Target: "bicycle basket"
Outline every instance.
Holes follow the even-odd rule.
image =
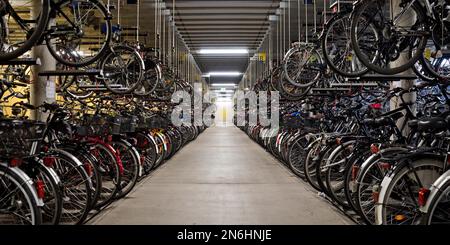
[[[42,139],[45,127],[45,123],[36,121],[26,120],[2,119],[0,122],[0,155],[3,157],[28,155],[32,147],[33,142],[39,141]]]
[[[120,129],[121,134],[122,133],[130,133],[135,132],[138,124],[138,118],[135,116],[132,116],[128,117],[122,117]]]

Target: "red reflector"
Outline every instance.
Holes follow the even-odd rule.
[[[21,158],[12,158],[9,163],[9,167],[17,167],[21,165],[23,161]]]
[[[55,162],[55,158],[53,157],[46,156],[48,157],[44,157],[43,160],[43,164],[48,167],[52,167],[53,166]]]
[[[390,163],[382,162],[378,163],[378,164],[381,169],[386,169],[384,170],[389,169],[390,169],[391,165]]]
[[[146,158],[144,157],[146,156],[141,155],[140,159],[142,166],[144,163]]]
[[[43,152],[48,152],[49,148],[48,146],[43,146],[42,149]]]
[[[140,142],[140,147],[143,148],[144,147],[149,143],[147,139],[143,139],[141,143]]]
[[[112,135],[108,135],[107,138],[107,142],[111,142],[112,140]]]
[[[418,202],[419,206],[425,206],[426,203],[430,192],[430,190],[425,188],[420,188],[418,194]]]
[[[37,180],[36,183],[36,187],[38,198],[43,199],[44,199],[45,195],[45,186],[43,181],[41,180]]]
[[[353,165],[352,168],[352,180],[355,180],[357,176],[359,170],[359,166]]]
[[[370,149],[371,153],[375,154],[379,152],[379,147],[377,145],[373,144],[371,144]]]
[[[84,165],[83,165],[85,170],[88,175],[88,176],[92,176],[92,171],[93,173],[92,166],[88,163],[84,163]]]
[[[380,103],[374,103],[369,106],[373,109],[377,109],[377,110],[382,108],[382,104]]]
[[[372,189],[372,195],[373,201],[374,203],[378,203],[379,195],[379,187],[378,185],[374,185]]]

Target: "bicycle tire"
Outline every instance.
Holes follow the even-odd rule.
[[[33,182],[27,175],[21,176],[10,169],[6,166],[0,163],[0,178],[8,178],[21,192],[23,196],[30,208],[30,225],[42,225],[42,220],[41,211],[35,198],[36,194],[35,190],[28,187],[31,187],[30,182]],[[6,180],[2,180],[0,184],[6,183]],[[29,178],[24,180],[25,176]],[[13,224],[17,224],[16,222]]]
[[[408,57],[408,61],[403,64],[393,68],[391,67],[381,67],[368,59],[368,56],[361,50],[356,32],[358,23],[359,23],[359,18],[365,17],[364,10],[369,7],[371,2],[379,1],[377,0],[362,0],[355,5],[352,13],[351,26],[351,38],[352,46],[357,56],[362,63],[371,70],[381,74],[388,75],[392,75],[400,73],[405,71],[411,68],[420,57],[424,50],[426,45],[426,39],[425,34],[421,36],[418,47],[416,53],[412,57]],[[425,15],[423,10],[416,1],[412,6],[412,10],[415,11],[416,17],[422,21],[419,23],[426,23],[425,19]],[[373,61],[377,62],[379,61],[379,57],[375,56]]]
[[[67,59],[62,58],[61,51],[55,50],[55,45],[51,41],[51,34],[45,36],[46,41],[46,45],[51,55],[59,62],[67,66],[76,67],[81,67],[90,65],[99,60],[108,50],[111,39],[112,26],[111,25],[111,17],[105,5],[101,2],[97,0],[83,0],[81,1],[77,1],[77,5],[78,4],[83,1],[87,2],[96,6],[99,11],[101,17],[98,18],[103,19],[105,27],[104,30],[106,31],[105,36],[105,40],[98,42],[102,43],[99,51],[95,55],[90,58],[83,61],[77,61],[73,62]],[[67,4],[73,5],[72,1],[68,0],[65,0],[58,3],[58,8],[63,9],[62,5]]]
[[[111,144],[116,151],[120,152],[120,157],[122,161],[124,172],[121,177],[120,189],[115,198],[119,199],[124,197],[130,193],[136,185],[139,175],[139,164],[140,166],[139,160],[140,156],[132,145],[126,141],[122,139],[122,140],[113,141]],[[129,155],[128,156],[129,160],[128,162],[126,157],[125,159],[125,154]],[[127,172],[131,174],[131,177],[128,177],[126,174]]]
[[[42,9],[40,12],[37,23],[33,29],[34,29],[31,35],[27,37],[21,46],[8,53],[0,52],[0,61],[6,61],[17,58],[25,53],[31,49],[35,45],[38,43],[46,29],[48,24],[50,8],[50,0],[42,0]],[[6,25],[3,21],[1,25]]]
[[[103,77],[100,78],[103,82],[108,90],[116,94],[127,94],[133,92],[142,81],[144,74],[145,67],[144,62],[142,58],[138,52],[133,48],[128,46],[122,45],[118,45],[113,47],[104,55],[100,61],[99,66],[103,73]],[[129,79],[130,71],[124,70],[129,68],[119,67],[108,66],[107,62],[112,62],[117,55],[120,52],[128,52],[128,55],[134,60],[132,63],[134,67],[138,70],[134,76]],[[132,80],[133,84],[131,86],[121,87],[125,81],[121,81],[117,79],[115,83],[108,82],[109,77],[112,77],[112,73],[113,74],[121,76],[125,75],[127,76],[126,81]],[[121,57],[117,59],[120,61],[124,62]],[[114,85],[118,85],[119,87],[115,89]],[[116,71],[118,69],[121,71]]]
[[[324,33],[321,39],[321,45],[323,57],[328,66],[335,72],[342,76],[347,77],[359,77],[369,72],[369,68],[365,67],[359,71],[348,72],[343,70],[344,69],[338,68],[335,64],[335,60],[330,55],[327,48],[328,38],[327,38],[330,32],[337,22],[345,18],[349,18],[351,13],[352,12],[347,12],[343,13],[339,13],[333,16],[327,23],[324,28]],[[349,46],[349,54],[353,49],[350,43],[345,44]],[[350,56],[349,59],[355,59],[354,57]],[[344,61],[344,58],[340,59]],[[349,60],[352,61],[354,60]]]

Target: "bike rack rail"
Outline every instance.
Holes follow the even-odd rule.
[[[391,81],[410,80],[414,80],[419,78],[414,74],[402,74],[392,75],[372,74],[367,74],[360,77],[352,78],[345,78],[345,81],[349,81],[347,82],[354,81],[384,81],[386,82]]]
[[[5,61],[0,61],[0,65],[40,65],[42,64],[39,58],[35,59],[36,58],[18,58],[14,59]]]
[[[54,76],[99,76],[103,75],[103,72],[100,70],[53,70],[51,71],[43,71],[38,73],[38,76],[45,76],[49,77]]]
[[[367,82],[368,83],[362,82],[357,82],[355,83],[331,83],[330,86],[334,88],[339,87],[379,87],[379,84],[375,83]]]

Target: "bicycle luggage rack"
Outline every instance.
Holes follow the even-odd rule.
[[[39,58],[18,58],[14,59],[5,61],[0,61],[0,65],[41,65],[41,62]]]

